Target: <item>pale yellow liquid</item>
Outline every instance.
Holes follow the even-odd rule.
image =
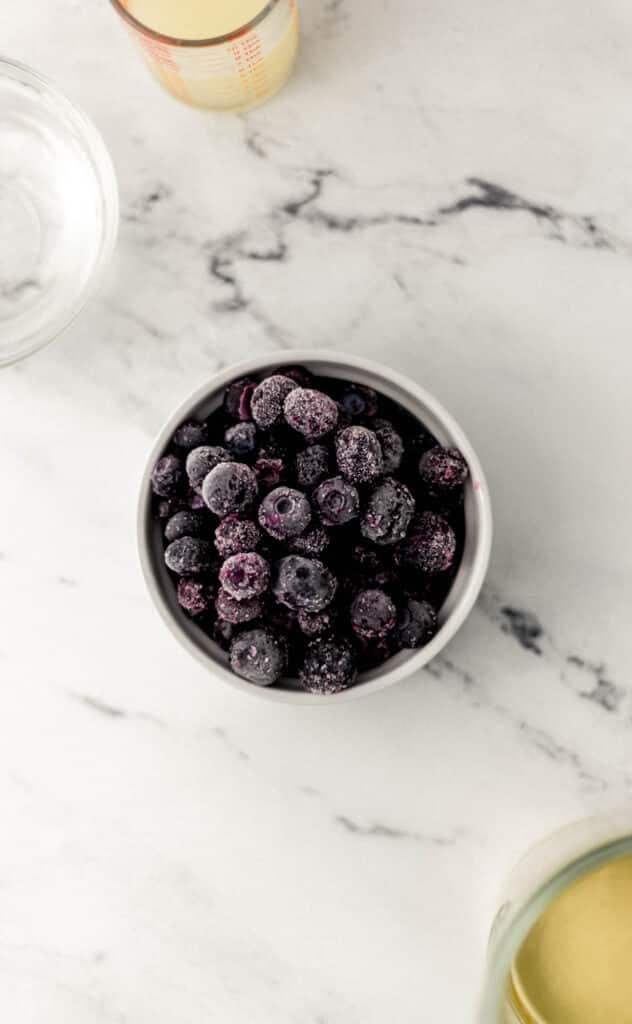
[[[267,0],[131,0],[128,8],[139,21],[156,31],[174,38],[191,40],[215,38],[232,32],[247,24],[258,15],[266,5]]]
[[[201,47],[183,47],[155,44],[139,35],[138,40],[151,69],[174,95],[196,106],[220,110],[240,110],[259,104],[278,91],[290,74],[296,54],[298,35],[298,22],[295,0],[279,0],[278,4],[253,29],[227,42]],[[134,18],[149,28],[175,40],[199,40],[216,39],[242,29],[266,8],[266,0],[127,0],[125,5]]]
[[[512,975],[513,998],[526,1024],[632,1024],[632,856],[627,856],[610,862],[573,884],[554,900],[531,930],[515,960]]]

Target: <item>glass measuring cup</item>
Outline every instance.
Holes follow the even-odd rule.
[[[514,986],[512,969],[515,959],[532,927],[552,903],[573,884],[620,857],[632,855],[632,809],[625,809],[608,815],[589,818],[566,826],[540,842],[529,851],[512,872],[502,894],[502,902],[493,924],[489,947],[487,971],[476,1024],[535,1024],[533,1018],[523,1007],[518,993]]]
[[[111,0],[112,5],[122,18],[151,71],[172,95],[191,105],[211,110],[224,111],[245,110],[263,103],[282,87],[290,75],[296,55],[298,39],[298,16],[296,0],[269,0],[246,24],[236,24],[227,31],[209,38],[180,38],[157,31],[138,18],[147,6],[136,0]],[[177,13],[181,0],[157,0],[155,7],[163,17],[155,23],[163,27],[169,24],[169,5]],[[230,0],[225,0],[226,11],[230,12]],[[149,16],[143,12],[144,21],[150,21]],[[222,26],[230,23],[230,16]]]

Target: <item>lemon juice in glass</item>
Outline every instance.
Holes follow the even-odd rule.
[[[298,14],[295,0],[201,0],[110,0],[123,19],[153,74],[177,98],[194,106],[212,110],[236,111],[249,109],[266,101],[282,87],[290,75],[296,55],[298,38]]]

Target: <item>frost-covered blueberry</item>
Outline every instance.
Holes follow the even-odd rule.
[[[173,572],[179,575],[194,575],[206,572],[211,569],[213,561],[213,548],[209,542],[199,537],[184,536],[172,541],[165,550],[164,557],[167,567]]]
[[[186,485],[186,477],[181,460],[174,455],[166,455],[158,460],[151,474],[151,484],[153,492],[161,498],[173,498],[184,490]]]
[[[205,476],[202,488],[202,495],[208,508],[218,516],[223,517],[231,513],[242,511],[252,504],[257,494],[257,482],[256,477],[252,469],[243,463],[229,462],[220,462]]]
[[[263,603],[260,597],[238,600],[231,596],[227,591],[220,587],[215,602],[215,606],[218,617],[234,625],[238,625],[258,618],[263,610]]]
[[[156,503],[155,512],[157,518],[164,521],[172,517],[176,512],[186,508],[186,501],[185,496],[181,495],[173,498],[162,498]]]
[[[330,537],[326,530],[320,527],[313,527],[289,541],[288,546],[293,552],[311,557],[315,557],[320,555],[328,548],[330,541]]]
[[[267,686],[277,681],[283,674],[287,661],[285,645],[271,630],[264,628],[254,628],[243,631],[233,640],[230,650],[230,663],[234,673],[256,685]]]
[[[455,491],[462,487],[468,475],[468,466],[466,460],[458,449],[436,446],[423,453],[419,462],[419,473],[423,482],[430,489],[445,493]]]
[[[260,490],[265,491],[278,486],[285,475],[285,467],[284,462],[280,458],[263,455],[258,455],[254,465],[255,476],[256,475]]]
[[[211,607],[214,593],[212,585],[206,580],[184,577],[179,578],[177,589],[177,598],[180,605],[190,616],[197,616],[203,614]]]
[[[275,601],[269,604],[266,615],[266,623],[271,626],[278,635],[288,636],[293,630],[297,620],[297,611]]]
[[[378,545],[392,545],[405,537],[415,509],[414,498],[406,485],[391,477],[387,477],[373,489],[369,497],[361,522],[361,533],[365,538]]]
[[[356,658],[352,645],[347,639],[330,636],[316,638],[308,643],[298,678],[306,691],[325,695],[337,693],[349,687],[354,681],[357,673],[356,666]]]
[[[191,510],[196,512],[202,509],[207,510],[201,494],[191,489],[190,488],[188,498],[188,508]]]
[[[246,420],[250,420],[250,402],[252,394],[257,386],[256,381],[250,378],[242,378],[233,382],[226,388],[223,405],[224,411],[229,418],[233,419]]]
[[[284,401],[289,393],[297,387],[296,383],[288,377],[279,374],[275,374],[265,379],[258,384],[252,393],[250,407],[252,417],[257,425],[262,429],[269,429],[282,418]]]
[[[310,440],[316,440],[331,432],[336,425],[338,418],[338,408],[336,403],[332,398],[320,391],[308,388],[295,387],[287,396],[284,402],[283,410],[285,419],[292,428]]]
[[[296,365],[278,368],[275,372],[291,379],[300,387],[307,388],[312,386],[313,376],[311,372],[306,367]]]
[[[221,520],[215,530],[214,537],[215,546],[221,557],[226,558],[239,552],[254,551],[261,537],[260,528],[251,520],[240,520],[234,513]]]
[[[309,489],[314,487],[329,475],[330,460],[328,447],[322,445],[312,445],[297,453],[295,461],[296,478],[299,486]]]
[[[308,500],[302,492],[289,487],[282,486],[276,488],[267,494],[261,502],[258,512],[258,522],[270,535],[279,540],[286,540],[297,536],[305,530],[311,519],[311,508]]]
[[[232,456],[239,457],[245,457],[252,454],[255,450],[257,445],[257,429],[254,423],[250,422],[241,422],[227,428],[224,435],[224,442],[226,447],[230,452]]]
[[[429,602],[410,598],[400,609],[397,624],[397,637],[401,647],[416,648],[425,645],[435,634],[437,630],[437,616],[435,610]]]
[[[313,499],[321,520],[326,526],[338,526],[347,523],[358,516],[360,504],[358,491],[355,486],[347,481],[341,475],[323,481],[314,492]]]
[[[452,565],[456,551],[456,537],[454,531],[446,519],[430,511],[425,511],[415,519],[401,547],[401,556],[404,563],[424,573],[433,574],[445,571]]]
[[[394,634],[390,632],[387,636],[368,639],[369,638],[358,638],[357,646],[358,652],[358,668],[362,671],[366,671],[380,666],[395,653]]]
[[[404,445],[401,436],[399,435],[390,421],[383,419],[375,419],[372,424],[372,428],[377,436],[381,446],[383,457],[383,472],[386,474],[391,474],[397,471],[401,464],[404,451]]]
[[[229,650],[233,638],[235,634],[235,625],[222,618],[217,618],[214,623],[211,635],[217,644],[225,651]]]
[[[376,392],[372,389],[358,384],[350,384],[345,387],[342,393],[340,400],[341,407],[346,415],[352,420],[373,416],[377,413],[378,399]]]
[[[318,560],[296,555],[290,555],[283,558],[278,562],[276,578],[273,587],[274,594],[278,601],[296,610],[303,608],[309,611],[319,611],[326,607],[332,600],[336,591],[337,582],[331,571]]]
[[[352,629],[358,636],[368,639],[384,636],[394,628],[397,618],[396,607],[391,599],[384,591],[377,589],[368,589],[360,592],[352,602],[350,610],[350,617]]]
[[[227,558],[223,563],[219,572],[219,581],[226,592],[232,597],[240,601],[255,597],[263,593],[268,587],[270,580],[270,567],[267,561],[255,552],[240,552]]]
[[[208,428],[205,422],[191,421],[186,421],[177,428],[173,436],[173,443],[178,447],[186,451],[196,448],[196,447],[206,445],[208,441]]]
[[[211,520],[207,512],[182,509],[169,518],[165,526],[164,536],[167,542],[171,542],[185,536],[197,537],[205,535],[208,531]]]
[[[381,475],[383,471],[383,460],[382,451],[378,438],[374,432],[364,427],[356,425],[351,425],[338,433],[335,442],[337,463],[341,474],[352,483],[366,483]]]
[[[326,608],[317,612],[312,612],[305,609],[300,609],[298,613],[297,619],[299,627],[302,633],[310,637],[319,636],[332,630],[337,618],[337,614],[334,607],[331,605]]]
[[[223,462],[231,461],[231,454],[222,446],[208,446],[204,445],[194,449],[188,454],[186,461],[186,471],[191,488],[197,493],[201,493],[203,481],[210,471]]]

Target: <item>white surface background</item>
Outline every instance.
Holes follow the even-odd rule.
[[[593,6],[562,2],[303,0],[303,48],[295,77],[276,101],[244,117],[206,116],[172,102],[148,76],[106,0],[5,4],[0,15],[1,49],[52,76],[95,119],[112,153],[120,182],[122,219],[118,249],[103,292],[59,342],[0,377],[0,1000],[11,1024],[417,1024],[472,1020],[498,888],[517,855],[555,825],[630,796],[631,415],[632,81],[632,12],[623,0]],[[217,682],[176,646],[148,602],[135,558],[134,507],[139,476],[151,438],[174,404],[219,367],[256,352],[315,344],[385,359],[435,392],[468,430],[485,464],[495,504],[496,540],[488,584],[469,622],[432,669],[376,697],[330,709],[283,707],[242,697]],[[540,654],[524,647],[508,627],[506,605],[538,620]]]

